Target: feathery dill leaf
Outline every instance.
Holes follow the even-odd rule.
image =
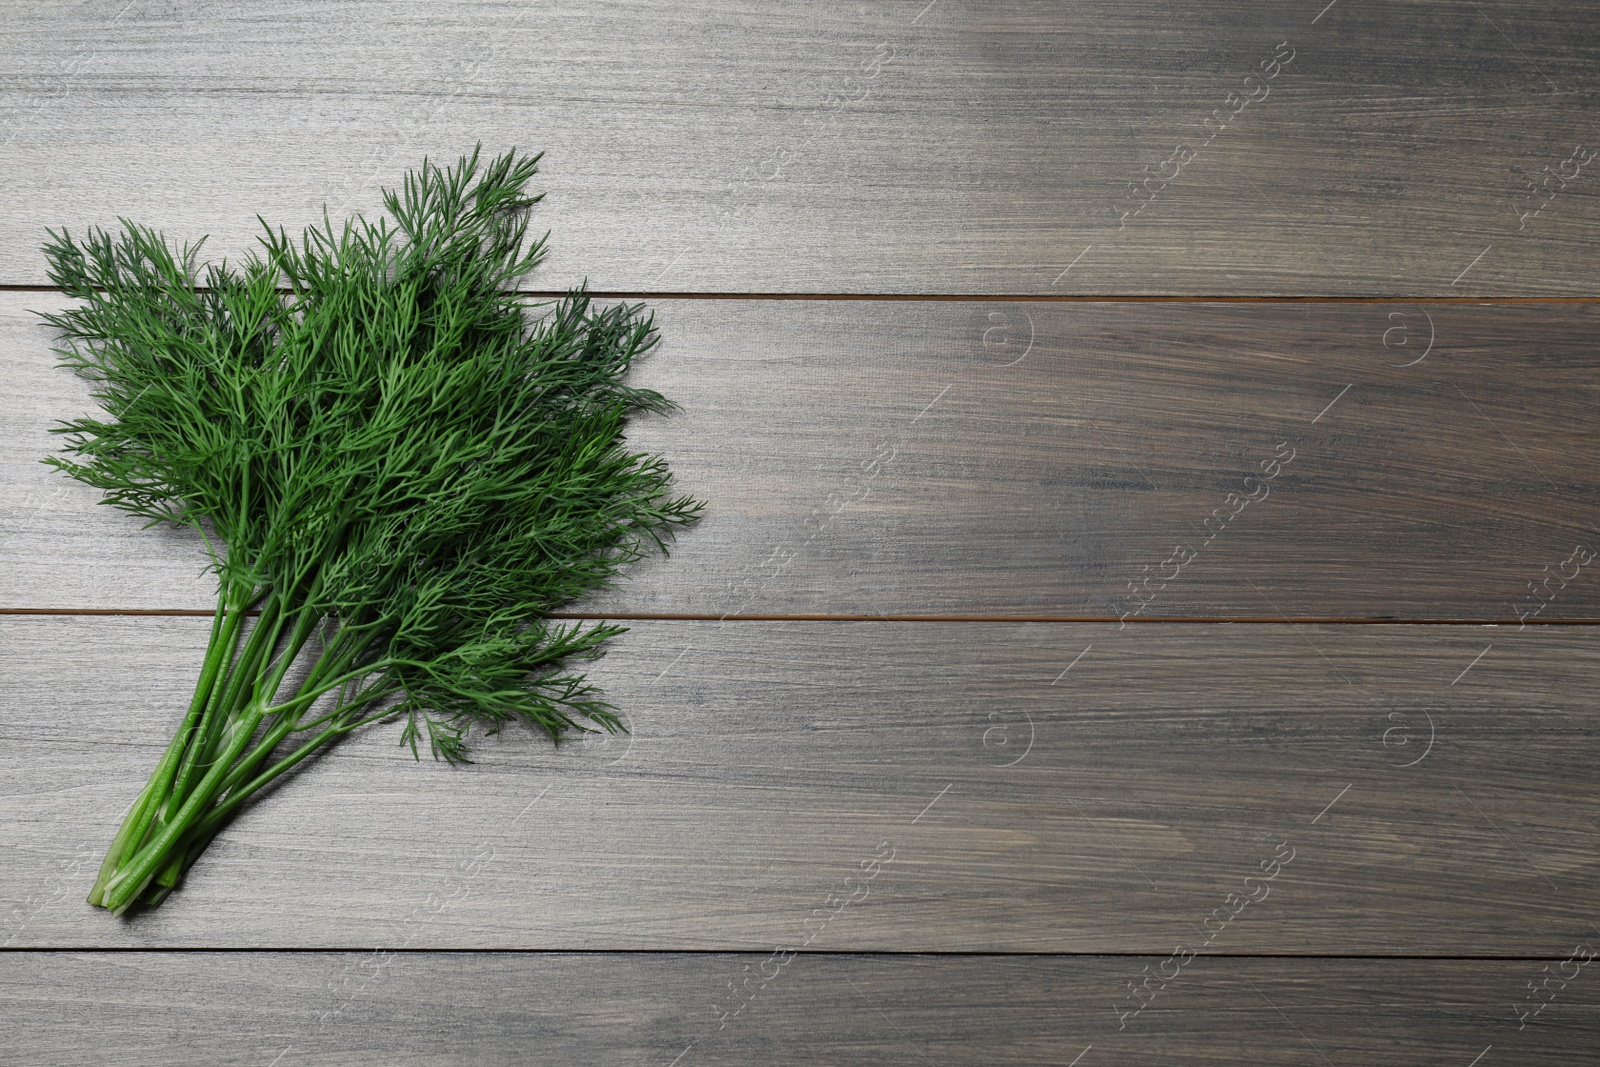
[[[627,451],[622,433],[630,414],[672,410],[661,394],[622,383],[632,362],[656,343],[652,318],[639,306],[596,307],[583,287],[531,308],[514,287],[544,256],[545,239],[528,241],[528,183],[539,159],[510,152],[480,168],[477,149],[447,170],[426,162],[384,197],[388,218],[322,222],[296,239],[262,221],[261,247],[238,266],[197,266],[199,245],[173,249],[159,233],[122,219],[120,232],[49,233],[50,280],[80,304],[42,317],[63,335],[62,363],[93,381],[104,415],[64,423],[65,454],[45,461],[105,493],[105,502],[157,523],[190,525],[203,536],[220,589],[209,646],[189,711],[109,850],[89,899],[120,914],[138,900],[158,904],[244,800],[329,743],[373,721],[403,719],[402,741],[419,758],[423,738],[436,758],[464,762],[469,730],[525,721],[557,740],[567,729],[620,728],[616,714],[569,663],[595,657],[622,626],[553,622],[550,610],[611,584],[630,561],[665,547],[674,529],[696,519],[701,503],[671,493],[664,459]]]

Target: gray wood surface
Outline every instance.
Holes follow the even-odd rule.
[[[0,810],[0,898],[15,904],[1,939],[16,947],[159,946],[612,949],[755,949],[779,943],[829,951],[1161,952],[1186,940],[1211,953],[1542,956],[1558,951],[1600,911],[1593,770],[1600,748],[1590,695],[1596,662],[1592,630],[1570,627],[1191,625],[640,621],[592,671],[632,726],[630,736],[579,739],[559,750],[519,729],[483,743],[473,768],[414,763],[390,726],[353,740],[290,779],[219,838],[178,895],[126,923],[82,902],[100,853],[181,713],[208,629],[204,618],[10,617],[0,619],[7,669],[0,683],[8,773]]]
[[[43,228],[136,218],[187,239],[210,233],[215,253],[236,254],[253,240],[256,212],[292,228],[333,212],[367,208],[425,154],[453,159],[474,141],[547,151],[540,223],[554,231],[553,255],[536,285],[556,289],[587,275],[598,289],[676,292],[1450,294],[1594,294],[1600,277],[1595,105],[1600,26],[1583,0],[1386,5],[1269,0],[1185,3],[900,1],[870,5],[695,2],[619,5],[505,3],[317,3],[95,1],[24,5],[6,19],[0,53],[1,284],[41,283]]]
[[[1417,1065],[1590,1064],[1600,1026],[1594,963],[1566,965],[1572,981],[1549,980],[1540,1014],[1519,1025],[1518,1007],[1529,1013],[1527,983],[1558,972],[1574,945],[1564,945],[1558,961],[1194,959],[1138,1015],[1120,1021],[1114,1008],[1129,982],[1166,958],[693,955],[621,954],[17,953],[0,972],[0,1036],[17,1062],[73,1067],[106,1063],[165,1067],[179,1055],[194,1063],[288,1067],[310,1064],[642,1064],[651,1067],[696,1067],[703,1064],[962,1064],[1100,1067],[1107,1065]]]
[[[587,606],[611,613],[938,615],[1110,617],[1589,619],[1600,617],[1600,580],[1582,552],[1597,553],[1597,308],[1591,305],[1056,303],[663,300],[657,306],[662,344],[636,376],[683,405],[673,417],[639,420],[629,434],[638,448],[666,454],[685,489],[709,501],[705,520],[681,537],[670,560],[641,564],[621,590]],[[153,529],[95,502],[98,495],[38,462],[60,445],[47,428],[91,409],[87,384],[53,365],[50,332],[27,313],[62,302],[50,294],[0,294],[0,374],[15,388],[0,414],[0,608],[210,609],[215,599],[197,537]]]
[[[1380,5],[1324,0],[630,4],[65,0],[20,6],[0,21],[0,980],[0,1062],[33,1064],[698,1063],[1267,1064],[1590,1064],[1600,1043],[1600,795],[1596,791],[1597,462],[1600,22],[1581,0]],[[425,155],[450,161],[474,142],[544,151],[535,228],[551,230],[551,256],[528,286],[650,297],[664,342],[636,377],[684,406],[631,432],[710,505],[705,521],[618,591],[574,608],[633,625],[592,670],[633,731],[560,747],[516,729],[479,742],[472,768],[415,762],[381,726],[305,767],[231,825],[165,906],[120,921],[82,902],[105,845],[176,721],[198,667],[212,599],[195,538],[139,526],[41,463],[53,421],[89,410],[87,386],[54,366],[42,325],[45,229],[138,220],[237,258],[263,217],[290,227],[364,210]]]

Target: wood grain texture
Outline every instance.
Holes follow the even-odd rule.
[[[1189,304],[660,300],[661,344],[635,375],[683,406],[673,417],[637,420],[629,440],[668,457],[684,490],[709,501],[705,521],[682,536],[670,557],[634,567],[622,589],[587,606],[608,613],[943,615],[1107,617],[1593,619],[1600,616],[1600,582],[1574,549],[1600,550],[1595,509],[1600,440],[1595,434],[1598,306],[1430,304]],[[48,426],[91,409],[87,385],[52,364],[49,332],[25,311],[60,303],[50,294],[0,294],[0,374],[15,388],[0,414],[0,608],[210,609],[214,597],[197,537],[153,529],[96,503],[97,494],[37,462],[58,446]]]
[[[761,971],[767,955],[539,954],[179,954],[12,954],[0,976],[0,1036],[21,1064],[99,1065],[111,1049],[120,1065],[166,1065],[180,1048],[188,1060],[213,1064],[642,1064],[665,1067],[717,1064],[844,1064],[1141,1065],[1467,1064],[1487,1051],[1480,1064],[1589,1064],[1600,1032],[1599,985],[1591,962],[1521,1031],[1511,1005],[1523,1002],[1526,982],[1560,966],[1542,961],[1197,960],[1121,1031],[1112,1003],[1151,960],[1136,958],[799,956]],[[739,1014],[732,992],[751,974],[774,972]]]
[[[1588,627],[1282,626],[826,622],[639,622],[592,671],[633,729],[630,736],[580,739],[558,750],[518,729],[481,744],[474,768],[414,763],[391,726],[358,737],[291,778],[214,843],[183,889],[157,910],[123,923],[81,902],[102,850],[179,717],[206,638],[206,619],[0,618],[5,797],[0,798],[0,893],[11,947],[310,947],[756,950],[778,945],[824,951],[1167,952],[1180,942],[1212,954],[1546,955],[1584,934],[1600,903],[1593,771],[1600,741],[1591,701],[1597,650]]]
[[[0,287],[44,283],[43,230],[136,219],[237,258],[262,216],[288,226],[364,210],[425,154],[451,161],[472,142],[545,151],[535,223],[553,242],[532,288],[683,294],[1001,295],[1008,301],[659,300],[663,347],[636,375],[684,407],[630,431],[711,505],[705,521],[623,587],[577,609],[638,620],[593,672],[632,730],[554,748],[518,729],[480,742],[471,769],[413,762],[380,727],[302,769],[232,825],[166,906],[121,922],[81,902],[104,846],[172,728],[199,664],[207,619],[0,615],[0,1061],[35,1064],[559,1063],[1408,1064],[1590,1064],[1600,1027],[1600,902],[1594,625],[1517,627],[1515,620],[1600,622],[1596,304],[1041,302],[1039,296],[1582,297],[1600,296],[1599,23],[1580,0],[1362,4],[1278,0],[835,4],[600,4],[90,0],[10,12],[0,29]],[[89,410],[86,386],[55,367],[30,308],[60,306],[51,292],[0,292],[0,611],[208,610],[212,596],[195,539],[132,522],[40,464],[52,421]],[[1511,621],[1510,625],[1383,625],[1383,619]],[[830,621],[713,620],[738,615],[842,615]]]
[[[256,212],[292,228],[332,211],[365,210],[425,154],[452,160],[475,140],[547,151],[539,222],[555,232],[552,258],[534,284],[555,290],[586,276],[601,290],[671,292],[1449,294],[1595,294],[1600,277],[1594,70],[1600,59],[1600,26],[1583,0],[1375,5],[1268,0],[1181,3],[900,1],[873,5],[698,2],[625,6],[504,2],[322,4],[227,1],[202,5],[97,0],[29,7],[6,21],[0,78],[6,200],[0,207],[0,283],[41,283],[43,228],[136,218],[187,239],[210,233],[214,253],[236,254],[253,240]]]

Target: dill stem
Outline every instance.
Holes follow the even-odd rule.
[[[358,719],[348,715],[376,703],[392,692],[391,688],[358,695],[317,720],[313,725],[332,720],[332,724],[246,783],[241,784],[246,774],[274,752],[284,738],[302,727],[299,721],[303,712],[284,712],[250,752],[235,763],[216,792],[220,798],[192,827],[174,850],[176,854],[162,874],[171,873],[171,880],[162,879],[162,884],[170,887],[197,859],[239,805],[319,749],[358,728],[384,717],[385,712]],[[335,656],[331,647],[302,686],[302,693],[311,690],[329,662],[338,660],[337,670],[348,665],[369,644],[369,639],[356,648]]]
[[[118,915],[125,910],[144,889],[156,872],[168,859],[168,849],[196,819],[215,794],[215,790],[236,758],[245,748],[264,714],[264,708],[256,705],[245,710],[238,720],[219,759],[214,762],[182,806],[151,840],[126,861],[108,883],[103,896],[103,905]]]
[[[225,615],[223,597],[219,596],[219,609],[214,617],[206,656],[191,704],[182,723],[110,846],[88,898],[90,904],[100,904],[106,885],[127,852],[141,844],[157,812],[162,809],[173,787],[174,775],[179,773],[180,755],[187,756],[203,707],[208,705],[223,663],[231,657],[240,619],[238,612]]]
[[[192,829],[195,840],[189,844],[192,851],[195,844],[201,848],[221,829],[230,813],[253,794],[322,747],[370,720],[338,723],[329,726],[250,781],[231,790],[227,797],[206,813]]]
[[[180,804],[186,795],[197,763],[211,733],[211,726],[218,705],[226,699],[230,682],[238,665],[239,649],[246,607],[236,602],[219,606],[219,615],[225,612],[228,616],[219,633],[215,628],[206,655],[206,668],[212,675],[182,763],[164,801],[163,815],[174,807],[173,800]],[[196,703],[203,698],[197,690]],[[246,642],[246,654],[252,647]]]
[[[313,612],[303,609],[285,612],[281,610],[282,598],[277,598],[280,611],[272,626],[273,636],[263,639],[258,647],[262,649],[277,649],[277,658],[262,662],[259,654],[254,657],[256,664],[249,673],[240,673],[241,684],[233,688],[235,699],[244,701],[243,707],[227,707],[225,716],[218,716],[215,721],[226,726],[219,738],[231,744],[239,727],[240,715],[247,709],[259,709],[256,723],[274,712],[269,703],[316,626],[317,618]],[[227,770],[225,776],[211,787],[205,803],[210,804],[271,751],[277,743],[270,731],[255,746],[226,759],[218,758],[213,762]],[[158,884],[169,889],[174,887],[186,866],[187,847],[180,843],[170,849],[156,876]],[[188,796],[174,793],[168,802],[169,811],[189,800]],[[296,621],[285,642],[282,637],[282,631],[292,617]],[[254,733],[256,726],[253,722],[246,734],[246,741]],[[257,631],[264,634],[269,627],[261,626]]]
[[[165,769],[175,763],[181,735],[175,738],[158,764],[157,769],[145,786],[124,820],[108,850],[96,879],[87,898],[88,904],[101,905],[106,884],[115,871],[137,826],[141,835],[148,824],[144,819],[144,813],[152,808],[153,795],[158,791],[158,783]]]
[[[332,712],[307,725],[301,723],[304,713],[318,696],[327,694],[328,684],[323,679],[331,673],[336,679],[346,677],[353,662],[372,643],[370,636],[353,645],[341,639],[345,636],[343,630],[323,652],[294,696],[284,703],[268,709],[268,714],[275,717],[274,722],[251,752],[236,763],[222,783],[219,795],[226,793],[230,802],[234,799],[235,788],[261,760],[265,759],[288,734],[316,725],[364,702],[358,701],[348,705],[341,705]]]
[[[140,815],[144,825],[125,839],[117,861],[106,874],[98,902],[114,911],[124,909],[158,871],[166,873],[173,843],[220,793],[223,781],[245,749],[266,711],[273,694],[316,624],[311,612],[301,611],[285,647],[278,649],[291,616],[282,610],[282,597],[270,592],[242,651],[234,656],[245,610],[234,605],[223,622],[215,623],[203,678],[208,671],[213,684],[198,688],[188,717],[169,751],[176,751],[184,738],[182,764],[169,788],[164,782],[178,761],[169,759],[157,772],[155,788]],[[226,661],[233,660],[221,688],[213,683]],[[175,882],[177,870],[169,872]]]
[[[282,678],[314,630],[318,620],[312,612],[303,611],[292,632],[279,664],[269,676],[264,676],[253,699],[255,705],[261,707],[264,716],[276,716],[273,724],[253,746],[230,762],[227,773],[218,784],[214,792],[214,798],[228,792],[256,766],[269,755],[281,740],[298,722],[300,712],[272,707],[269,703],[282,682]],[[311,683],[321,665],[320,661],[302,687]]]
[[[165,814],[176,810],[187,800],[192,779],[199,768],[211,765],[226,728],[232,722],[237,708],[243,703],[241,696],[247,683],[255,673],[269,634],[276,640],[276,624],[279,613],[279,601],[274,593],[269,592],[241,653],[235,654],[238,638],[236,633],[232,647],[218,653],[230,661],[228,671],[211,702],[206,705],[176,782],[167,799]],[[242,620],[243,608],[235,613]]]

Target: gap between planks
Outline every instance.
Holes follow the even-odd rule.
[[[324,947],[290,946],[213,946],[123,945],[103,947],[28,945],[0,947],[0,953],[28,954],[95,953],[130,955],[211,955],[240,954],[317,955],[373,953],[372,945]],[[508,947],[422,947],[400,946],[384,950],[393,954],[428,955],[583,956],[667,956],[690,957],[767,956],[768,949],[618,948],[569,948],[539,949]],[[1169,952],[940,950],[928,949],[853,951],[796,948],[792,953],[815,958],[878,958],[925,957],[989,959],[1029,958],[1046,959],[1167,959]],[[1499,955],[1476,954],[1402,955],[1362,953],[1200,952],[1196,958],[1232,960],[1350,961],[1393,962],[1425,961],[1440,962],[1540,962],[1567,959],[1567,953]]]
[[[992,293],[959,294],[945,293],[867,293],[618,291],[584,290],[589,297],[600,300],[631,299],[745,301],[877,301],[1087,303],[1309,304],[1330,303],[1357,304],[1529,304],[1582,305],[1600,303],[1600,296],[1552,297],[1524,296],[1469,296],[1235,295],[1002,294]],[[0,284],[0,293],[58,293],[62,291],[54,285]],[[543,298],[558,298],[567,294],[567,290],[517,290],[518,295]],[[196,291],[210,291],[202,285]],[[287,295],[288,288],[278,290]]]
[[[544,617],[561,620],[683,621],[822,622],[1051,623],[1107,624],[1119,621],[1119,616],[878,614],[772,613],[749,614],[553,612]],[[1125,621],[1133,625],[1170,624],[1216,625],[1223,624],[1276,625],[1314,624],[1319,625],[1493,626],[1589,626],[1600,624],[1600,618],[1527,620],[1491,618],[1287,617],[1280,616],[1196,617],[1137,617]],[[159,609],[0,607],[0,616],[28,616],[212,617],[216,612],[202,609]]]

